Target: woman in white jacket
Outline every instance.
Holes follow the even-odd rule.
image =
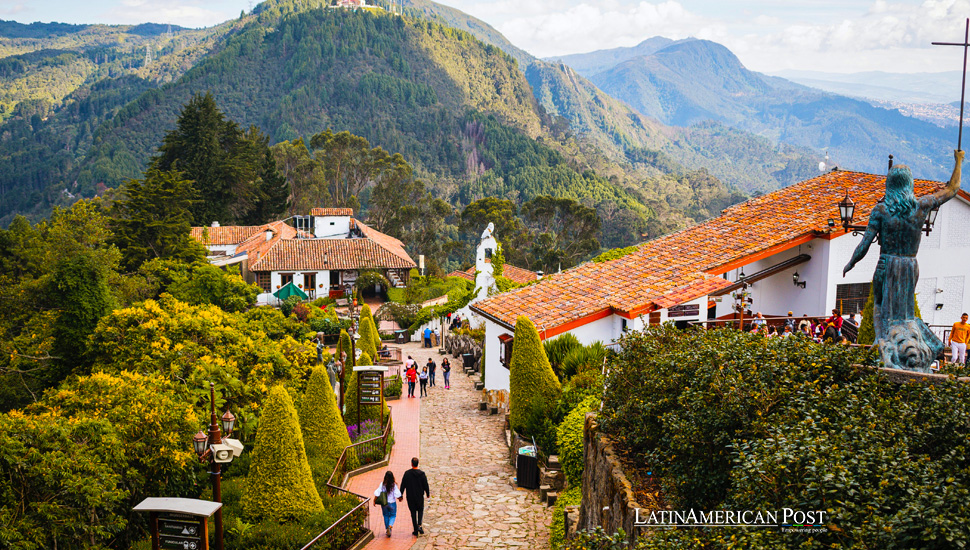
[[[386,494],[386,503],[382,507],[382,512],[387,536],[391,537],[392,528],[395,522],[397,510],[397,502],[400,502],[403,498],[399,488],[395,481],[394,475],[391,471],[387,471],[385,475],[382,483],[375,492],[375,506],[378,505],[377,499],[382,493]]]

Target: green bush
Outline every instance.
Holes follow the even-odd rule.
[[[782,411],[805,387],[815,392],[834,384],[842,384],[862,376],[850,364],[872,362],[872,354],[856,348],[818,345],[807,339],[767,339],[730,329],[680,331],[670,325],[624,334],[620,356],[612,361],[601,414],[602,429],[614,436],[634,464],[659,473],[664,482],[665,497],[676,506],[710,509],[723,501],[730,487],[730,473],[733,463],[731,443],[766,433],[765,419]]]
[[[561,464],[569,487],[580,486],[582,482],[582,476],[584,468],[584,454],[583,450],[585,417],[587,413],[594,411],[599,407],[599,399],[594,396],[590,396],[569,412],[559,426],[557,432],[558,451]]]
[[[368,304],[364,304],[361,310],[360,318],[362,327],[366,320],[370,327],[373,333],[373,343],[375,347],[375,350],[380,350],[382,344],[376,321]],[[372,355],[373,357],[377,355]]]
[[[243,502],[244,511],[247,519],[280,521],[298,519],[323,510],[323,505],[313,480],[296,411],[291,398],[284,388],[278,385],[271,389],[261,415]]]
[[[562,373],[562,363],[565,358],[573,349],[582,347],[582,345],[574,335],[570,333],[565,333],[555,338],[543,341],[543,346],[548,359],[554,371],[561,381],[565,381],[566,377]]]
[[[587,370],[592,370],[601,371],[609,352],[600,342],[595,342],[591,345],[574,348],[562,359],[562,371],[564,379],[569,379],[578,373]]]
[[[341,454],[351,443],[335,396],[326,371],[325,367],[315,367],[312,372],[299,412],[299,418],[308,460],[315,465],[314,470],[325,473],[327,480]]]
[[[565,518],[564,509],[566,506],[579,505],[582,500],[582,486],[576,485],[568,489],[560,494],[555,504],[550,529],[550,545],[554,550],[560,547],[564,540],[565,534]]]
[[[297,296],[290,296],[283,300],[280,304],[280,310],[284,316],[289,317],[293,313],[295,308],[301,303],[301,299]]]
[[[594,397],[598,399],[603,395],[603,377],[601,372],[596,370],[586,370],[571,377],[562,387],[562,391],[558,406],[557,416],[564,417],[587,397]]]
[[[358,328],[359,336],[356,345],[363,353],[367,353],[371,357],[377,357],[377,350],[380,348],[375,346],[375,342],[378,341],[378,337],[376,327],[371,317],[364,317],[362,314]]]
[[[402,395],[403,386],[403,382],[402,377],[398,376],[392,376],[385,390],[385,397],[397,397]]]
[[[519,316],[516,323],[513,351],[510,370],[510,422],[514,430],[536,437],[540,434],[526,432],[526,417],[535,415],[540,408],[531,406],[533,401],[542,401],[544,410],[554,409],[560,395],[560,384],[547,359],[537,331],[532,322],[526,316]]]

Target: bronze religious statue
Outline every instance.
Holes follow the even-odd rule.
[[[853,268],[866,254],[873,240],[878,236],[880,240],[880,255],[873,279],[873,322],[875,342],[885,367],[929,373],[931,364],[943,348],[943,344],[915,314],[915,288],[920,274],[916,257],[920,245],[922,228],[929,211],[940,206],[956,195],[960,186],[963,151],[954,151],[955,165],[947,187],[920,199],[915,198],[912,174],[906,165],[892,167],[887,178],[885,199],[873,208],[864,236],[844,270],[843,275]]]

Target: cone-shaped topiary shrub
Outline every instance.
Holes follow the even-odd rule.
[[[361,318],[362,323],[365,318],[368,319],[370,324],[373,329],[373,337],[375,348],[375,350],[380,350],[382,345],[377,323],[373,316],[372,312],[368,304],[364,304],[362,308],[360,319]]]
[[[587,413],[594,411],[599,406],[600,400],[595,396],[589,396],[567,414],[557,431],[557,439],[559,450],[559,456],[567,482],[569,487],[576,487],[581,485],[584,466],[583,446],[585,417]]]
[[[323,505],[313,480],[296,411],[291,398],[282,386],[275,386],[270,391],[261,414],[243,501],[244,513],[249,520],[270,520],[281,521],[300,518],[323,511]]]
[[[344,421],[347,426],[357,424],[358,395],[357,384],[357,373],[355,372],[350,376],[347,387],[345,391],[344,401],[345,407]],[[369,420],[380,421],[380,409],[375,405],[365,405],[361,411],[360,420],[362,422]],[[373,365],[373,362],[366,352],[362,353],[357,365],[362,366]],[[385,423],[389,414],[389,410],[385,401],[381,405],[384,411]]]
[[[374,344],[376,328],[372,319],[362,315],[360,319],[360,325],[358,329],[359,333],[359,337],[356,343],[357,347],[360,348],[363,353],[367,353],[372,358],[377,356],[377,349]]]
[[[351,442],[338,407],[337,400],[324,367],[315,367],[312,372],[299,412],[299,418],[307,454],[317,482],[321,474],[328,478],[345,447],[349,446]]]
[[[551,367],[534,324],[525,316],[519,316],[516,323],[513,351],[510,370],[510,421],[513,429],[520,432],[526,429],[526,421],[533,407],[555,408],[561,390],[559,381]],[[541,434],[526,434],[536,436]]]

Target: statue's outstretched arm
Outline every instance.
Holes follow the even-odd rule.
[[[881,227],[882,215],[880,210],[873,208],[867,227],[862,240],[856,248],[851,259],[844,268],[843,272],[843,276],[855,266],[861,259],[865,257],[873,241],[879,232]]]
[[[961,171],[964,155],[964,151],[960,150],[954,150],[954,156],[955,162],[952,174],[947,186],[940,190],[930,196],[934,200],[930,207],[936,207],[954,197],[960,189],[961,175]]]

